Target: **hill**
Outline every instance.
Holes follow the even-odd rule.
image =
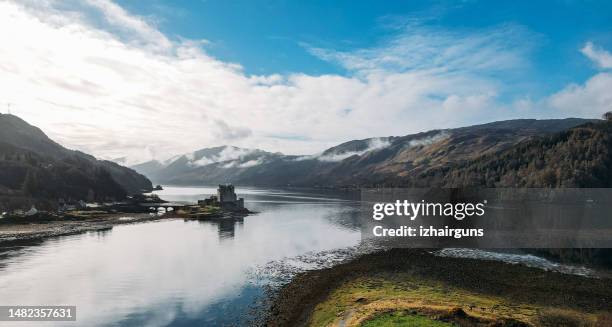
[[[128,194],[151,190],[151,182],[144,176],[130,169],[109,161],[101,161],[87,154],[77,151],[66,149],[46,136],[40,129],[31,125],[14,115],[0,114],[0,206],[7,208],[22,206],[24,202],[33,202],[43,206],[53,206],[59,199],[70,200],[99,200],[122,199]]]

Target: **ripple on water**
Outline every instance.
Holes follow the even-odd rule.
[[[335,265],[348,261],[361,255],[374,252],[381,249],[379,247],[366,243],[362,243],[356,246],[317,252],[310,252],[290,258],[286,258],[269,262],[265,265],[259,266],[249,271],[250,279],[259,283],[271,286],[279,286],[289,282],[296,274],[307,271],[329,268]]]

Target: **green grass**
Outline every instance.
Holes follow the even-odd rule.
[[[461,308],[469,315],[478,319],[513,319],[525,322],[539,321],[538,326],[559,326],[559,322],[563,321],[563,326],[578,327],[587,326],[596,320],[596,314],[581,312],[564,308],[560,308],[552,314],[548,311],[548,307],[537,304],[513,302],[501,297],[482,294],[451,286],[438,281],[414,276],[409,273],[396,273],[392,274],[380,274],[367,277],[359,277],[346,282],[332,291],[326,299],[315,307],[309,322],[311,327],[325,327],[348,317],[352,321],[346,326],[355,326],[351,323],[365,317],[360,326],[453,326],[455,325],[429,318],[428,311],[449,312],[456,308]],[[566,322],[576,320],[586,321],[584,324],[570,324]],[[414,314],[409,314],[414,310],[418,311]],[[380,314],[380,312],[391,312],[386,314]]]
[[[385,327],[402,326],[425,327],[446,327],[455,326],[455,325],[445,322],[435,320],[419,315],[413,315],[403,311],[397,311],[393,312],[387,312],[374,317],[374,318],[366,321],[360,326],[365,327]]]
[[[328,298],[316,307],[311,318],[311,326],[321,327],[329,325],[345,312],[364,305],[355,300],[362,298],[367,299],[367,303],[389,300],[398,300],[407,304],[413,303],[432,304],[443,306],[449,310],[455,307],[461,307],[464,303],[466,307],[470,304],[480,307],[490,308],[496,305],[504,307],[501,299],[494,297],[476,294],[451,287],[440,282],[413,277],[409,274],[398,273],[386,276],[378,276],[367,278],[358,278],[344,284],[333,291]],[[386,309],[387,305],[382,304],[376,309]]]

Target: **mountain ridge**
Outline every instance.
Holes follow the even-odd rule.
[[[228,146],[201,149],[193,152],[195,162],[184,155],[165,165],[160,163],[148,162],[132,167],[148,176],[159,184],[193,185],[213,184],[230,182],[241,185],[264,186],[355,186],[390,180],[394,178],[404,179],[408,176],[421,174],[429,170],[468,160],[472,160],[481,155],[493,153],[513,146],[523,141],[544,136],[597,120],[568,118],[542,120],[528,119],[508,120],[451,129],[440,129],[401,136],[378,137],[347,141],[327,149],[316,155],[287,155],[254,149],[244,149]],[[203,154],[220,153],[230,148],[235,156],[217,156],[217,161]],[[194,165],[198,160],[200,164]]]

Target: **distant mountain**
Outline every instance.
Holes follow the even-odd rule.
[[[118,199],[124,198],[128,194],[151,190],[152,186],[150,181],[144,176],[129,168],[124,167],[110,161],[100,161],[90,155],[77,151],[66,149],[49,138],[38,128],[31,125],[14,115],[0,114],[0,207],[11,206],[11,203],[16,205],[25,198],[46,202],[50,205],[60,199],[91,200]]]
[[[163,168],[164,168],[164,166],[161,162],[155,160],[149,161],[129,167],[142,174],[152,179],[156,176],[157,172]]]
[[[219,147],[201,149],[190,153],[176,156],[163,162],[155,161],[150,161],[130,167],[147,176],[158,183],[167,184],[211,184],[227,182],[232,182],[243,173],[256,166],[267,164],[285,156],[279,153],[272,153],[256,149],[248,149],[231,146],[223,146]]]
[[[535,140],[594,120],[576,119],[546,120],[522,119],[496,122],[461,128],[430,131],[411,135],[383,137],[349,141],[328,149],[320,154],[304,156],[286,155],[251,149],[244,149],[228,146],[203,149],[162,162],[154,161],[131,167],[158,183],[185,185],[206,185],[229,182],[241,185],[280,186],[351,186],[410,182],[411,176],[425,176],[428,172],[471,162],[483,156],[495,154],[529,140]]]

